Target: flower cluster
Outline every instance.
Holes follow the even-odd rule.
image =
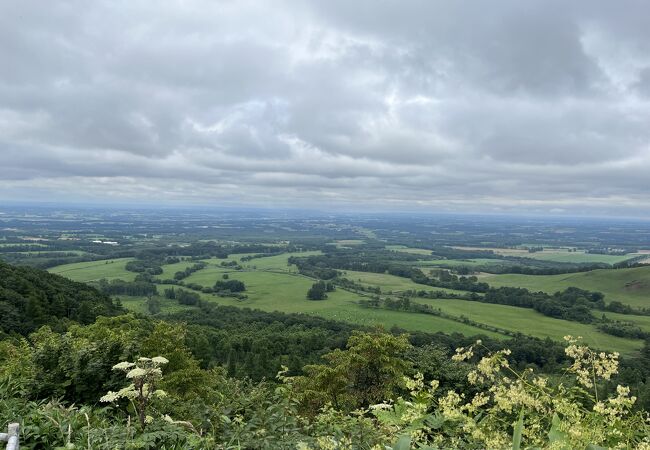
[[[161,366],[169,362],[166,358],[159,356],[153,358],[141,357],[135,362],[121,362],[113,366],[113,370],[126,372],[126,378],[132,381],[130,384],[116,392],[110,391],[105,395],[100,398],[100,402],[108,402],[112,403],[124,398],[132,402],[138,414],[141,426],[144,430],[145,425],[152,422],[153,418],[146,414],[150,401],[154,398],[162,398],[167,396],[166,392],[155,387],[163,376]]]
[[[582,337],[575,338],[571,336],[565,336],[564,338],[569,344],[565,350],[566,355],[573,359],[574,361],[569,370],[575,374],[578,382],[586,388],[594,388],[597,379],[609,380],[618,370],[618,353],[608,354],[603,352],[597,353],[593,351],[588,347],[583,345],[578,345]]]
[[[588,448],[593,447],[650,449],[650,423],[646,413],[632,413],[632,407],[635,401],[628,387],[618,386],[616,395],[599,401],[596,389],[597,384],[612,377],[618,371],[618,355],[595,352],[579,343],[579,339],[567,337],[566,354],[574,360],[568,370],[575,378],[575,384],[536,375],[531,368],[520,372],[513,369],[508,362],[509,350],[501,350],[482,357],[468,375],[469,383],[482,390],[468,398],[451,390],[443,393],[437,393],[438,384],[434,382],[435,389],[429,389],[420,375],[406,381],[411,395],[410,400],[400,399],[392,404],[384,404],[371,411],[383,425],[390,424],[395,435],[407,432],[415,446],[442,448],[512,448],[516,428],[525,447],[546,448]],[[480,341],[470,347],[457,349],[453,359],[457,361],[467,361],[473,357]],[[584,388],[594,388],[590,395]]]

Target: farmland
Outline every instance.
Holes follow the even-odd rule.
[[[523,287],[533,291],[541,291],[551,293],[573,286],[589,290],[604,292],[607,301],[617,300],[638,307],[650,307],[650,266],[644,266],[635,268],[611,270],[605,269],[570,274],[552,275],[524,275],[516,274],[494,275],[486,274],[481,279],[494,287],[507,286]]]
[[[239,280],[245,283],[247,299],[241,300],[209,294],[200,294],[204,299],[224,305],[255,308],[267,311],[279,311],[289,313],[300,313],[315,314],[326,318],[351,322],[369,326],[379,325],[388,328],[395,326],[413,331],[444,332],[458,332],[469,335],[478,334],[486,334],[502,338],[503,336],[452,320],[431,316],[422,316],[401,312],[362,309],[356,302],[361,298],[358,294],[341,289],[328,294],[328,299],[323,301],[307,301],[306,293],[314,280],[296,273],[296,268],[287,268],[287,258],[292,255],[308,256],[319,252],[303,252],[255,259],[247,262],[258,268],[237,271],[219,265],[219,260],[207,260],[209,266],[190,275],[185,281],[205,286],[211,286],[226,274],[232,279]],[[362,276],[367,285],[379,286],[388,289],[402,290],[423,287],[405,279],[385,274],[371,274],[363,272],[348,272],[348,276]],[[159,291],[167,287],[159,285]],[[286,273],[277,272],[281,270]]]
[[[54,267],[48,270],[52,273],[61,275],[76,281],[84,282],[97,281],[103,278],[108,280],[117,279],[121,279],[125,281],[132,281],[135,277],[135,273],[127,271],[125,268],[126,263],[134,258],[119,258],[117,259],[105,260],[86,262],[67,264]]]
[[[249,254],[234,254],[226,260],[205,259],[206,267],[193,273],[185,279],[184,283],[210,287],[227,275],[229,279],[242,281],[246,285],[245,300],[205,293],[200,293],[202,300],[224,305],[290,313],[304,313],[369,326],[397,327],[413,331],[460,333],[467,335],[483,334],[505,340],[507,336],[463,322],[463,316],[475,322],[499,329],[522,333],[541,338],[560,340],[568,333],[583,336],[587,342],[599,348],[618,351],[628,354],[640,348],[642,341],[611,336],[598,331],[593,325],[575,323],[547,317],[533,310],[509,306],[450,299],[420,300],[443,312],[443,317],[400,311],[362,308],[357,302],[362,298],[361,294],[340,288],[328,294],[328,299],[321,301],[308,301],[305,294],[315,280],[298,273],[296,266],[288,266],[289,256],[308,256],[321,254],[314,252],[289,253],[240,261]],[[51,270],[81,281],[95,281],[103,277],[109,279],[122,278],[129,281],[135,274],[125,271],[124,264],[130,259],[120,259],[107,262],[78,263],[56,267]],[[367,287],[379,287],[382,293],[397,293],[423,289],[422,285],[405,278],[392,275],[348,270],[340,275]],[[165,265],[159,279],[171,279],[175,272],[189,267],[194,262],[188,260]],[[120,300],[125,307],[146,314],[145,298],[121,296]],[[160,298],[162,312],[171,313],[188,308],[168,299]],[[623,318],[633,321],[644,329],[650,329],[650,317],[628,316]],[[557,289],[562,286],[555,279],[547,281],[546,289]],[[222,266],[229,261],[239,262],[243,266],[240,270]],[[519,285],[520,281],[516,279],[502,281],[502,285]],[[455,294],[464,294],[461,290],[437,289]],[[612,319],[621,320],[620,315],[607,313]],[[157,285],[160,293],[169,285]],[[550,278],[537,276],[534,280]],[[568,285],[574,285],[574,281],[567,281]],[[491,280],[495,277],[484,277]]]
[[[484,247],[470,247],[458,246],[454,248],[462,250],[488,250],[498,255],[525,258],[530,258],[538,260],[571,263],[598,263],[615,264],[635,257],[641,255],[637,253],[633,253],[622,255],[614,255],[594,253],[589,253],[583,250],[572,248],[545,247],[540,251],[530,251],[526,248],[506,248]]]
[[[440,220],[434,234],[426,221],[417,226],[407,222],[379,219],[361,224],[352,219],[311,219],[303,221],[284,218],[241,219],[237,216],[203,216],[191,224],[170,218],[167,211],[159,216],[129,216],[144,233],[131,235],[131,225],[124,227],[99,215],[94,219],[83,217],[83,232],[68,230],[51,234],[21,217],[10,223],[14,234],[0,243],[7,257],[28,264],[47,264],[50,272],[99,286],[99,279],[156,283],[163,314],[192,308],[164,297],[164,290],[173,285],[199,294],[205,302],[284,313],[302,313],[364,325],[428,332],[461,333],[467,336],[482,334],[508,340],[516,333],[560,341],[564,334],[580,335],[595,346],[630,354],[644,345],[638,334],[626,339],[598,330],[608,320],[631,324],[642,332],[650,332],[650,316],[612,313],[595,306],[586,312],[593,320],[546,315],[536,311],[530,303],[525,307],[475,302],[491,287],[511,286],[552,293],[573,287],[604,293],[606,302],[618,300],[634,308],[650,307],[650,266],[594,270],[581,264],[613,264],[647,252],[645,236],[636,224],[615,237],[617,243],[631,249],[626,255],[605,254],[611,228],[572,226],[573,235],[530,227],[530,223],[502,225],[488,222],[464,227],[457,222]],[[307,292],[321,278],[336,287],[323,301],[307,301]],[[123,305],[139,313],[149,313],[145,297],[135,292],[131,296],[118,294]],[[215,283],[238,279],[247,287],[239,296],[216,292]],[[435,310],[426,312],[390,305],[408,297],[412,304],[428,304]],[[125,270],[126,262],[137,260],[138,272]],[[115,241],[115,246],[96,245],[95,239]],[[591,239],[599,240],[595,248],[583,245]],[[518,270],[536,273],[541,275],[522,275]],[[33,236],[44,240],[34,243]],[[493,250],[493,258],[484,251]],[[288,264],[293,256],[297,264]],[[504,245],[519,240],[517,245]]]
[[[617,350],[624,353],[629,353],[639,348],[639,340],[625,339],[608,335],[597,330],[591,325],[581,324],[548,317],[533,310],[504,305],[497,305],[451,299],[438,299],[427,302],[444,312],[457,316],[464,316],[472,320],[507,330],[524,333],[541,338],[549,338],[560,341],[565,335],[570,334],[583,337],[586,342],[595,347],[610,350]],[[572,330],[569,334],[567,330]]]

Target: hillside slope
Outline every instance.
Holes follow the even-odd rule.
[[[122,312],[122,308],[114,304],[111,299],[94,288],[42,270],[28,267],[14,266],[0,261],[0,334],[14,332],[25,335],[39,326],[48,325],[57,330],[64,330],[71,321],[85,324],[92,323],[99,315],[112,315]]]
[[[650,265],[627,269],[602,269],[578,273],[554,275],[522,275],[518,274],[490,275],[483,276],[481,281],[484,281],[495,287],[508,286],[513,286],[526,288],[532,291],[541,291],[552,293],[572,286],[588,290],[602,292],[606,297],[607,301],[617,300],[635,307],[650,307]]]

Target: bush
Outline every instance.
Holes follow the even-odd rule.
[[[308,290],[307,295],[308,300],[323,300],[327,298],[327,287],[324,282],[320,281],[312,285],[312,287]]]

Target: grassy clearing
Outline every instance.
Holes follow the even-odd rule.
[[[157,276],[158,278],[163,279],[173,279],[175,272],[182,271],[196,263],[196,261],[185,260],[177,263],[162,265],[163,273]]]
[[[617,255],[609,255],[593,254],[587,253],[583,250],[569,251],[569,248],[546,248],[542,251],[530,253],[526,248],[500,248],[492,247],[488,248],[472,247],[453,247],[462,250],[492,250],[496,255],[522,257],[547,261],[574,263],[602,263],[613,264],[630,259],[639,254]]]
[[[237,260],[245,267],[253,267],[259,270],[265,270],[269,269],[276,270],[281,270],[293,272],[297,272],[297,267],[288,265],[288,259],[293,256],[303,257],[313,256],[323,254],[319,251],[307,251],[305,252],[298,252],[286,253],[274,256],[265,257],[252,259],[248,261],[241,262],[241,255],[235,255],[239,258]]]
[[[532,291],[541,291],[553,293],[571,286],[604,293],[607,301],[618,300],[636,307],[650,307],[650,266],[625,269],[601,269],[588,272],[554,275],[525,275],[515,274],[495,275],[487,274],[482,276],[482,280],[495,287],[506,286],[517,286],[526,288]]]
[[[465,294],[466,292],[449,289],[439,288],[416,283],[407,278],[386,274],[352,271],[343,271],[343,276],[351,280],[359,283],[365,286],[380,287],[382,292],[399,292],[409,290],[427,290],[444,291],[450,293]]]
[[[335,245],[340,248],[342,247],[346,247],[360,245],[365,243],[365,241],[360,239],[342,239],[344,240],[339,240],[335,241]]]
[[[408,253],[417,255],[432,256],[432,250],[417,248],[412,248],[401,245],[387,245],[386,249],[404,253]]]
[[[457,259],[435,260],[422,261],[418,262],[417,267],[424,271],[433,267],[447,267],[452,268],[460,266],[475,267],[485,265],[493,265],[503,263],[508,261],[500,259],[474,258],[476,259]]]
[[[603,316],[609,319],[613,320],[631,322],[635,324],[645,331],[650,332],[650,316],[630,315],[624,314],[620,314],[609,312],[597,311],[593,311],[593,315],[599,318]]]
[[[545,316],[531,309],[521,308],[505,305],[498,305],[452,299],[434,299],[420,302],[429,304],[449,314],[456,316],[464,316],[472,320],[500,328],[541,338],[548,337],[555,340],[562,340],[563,336],[569,334],[583,337],[585,342],[596,348],[630,354],[642,347],[643,341],[616,337],[598,331],[595,326],[557,319]]]
[[[117,279],[121,279],[127,281],[131,281],[135,279],[136,273],[127,271],[125,268],[126,263],[134,258],[119,258],[117,259],[96,261],[66,264],[50,268],[48,271],[55,274],[61,275],[76,281],[84,282],[97,281],[103,278],[108,280]]]
[[[45,257],[49,256],[54,253],[58,253],[73,254],[79,256],[88,254],[87,252],[78,250],[36,250],[32,251],[8,252],[11,254],[39,255],[41,255]]]
[[[591,254],[581,251],[573,252],[569,252],[566,250],[545,250],[541,252],[530,253],[527,257],[540,260],[548,261],[572,263],[598,263],[615,264],[632,258],[639,255],[634,254],[622,255]]]
[[[120,301],[124,307],[132,311],[143,314],[148,315],[149,313],[146,302],[148,298],[141,296],[116,296]],[[191,306],[179,304],[176,300],[167,299],[163,297],[159,297],[161,309],[161,313],[169,314],[178,312],[192,308]],[[159,291],[163,290],[161,286],[159,286]]]
[[[35,243],[30,241],[29,242],[15,243],[0,243],[0,247],[8,247],[6,248],[15,247],[27,246],[34,247],[47,247],[47,245],[39,243]]]
[[[186,283],[195,283],[205,287],[212,287],[216,281],[223,279],[224,274],[233,272],[232,268],[221,267],[216,263],[211,263],[205,268],[197,271],[193,273],[188,277],[183,280]]]

